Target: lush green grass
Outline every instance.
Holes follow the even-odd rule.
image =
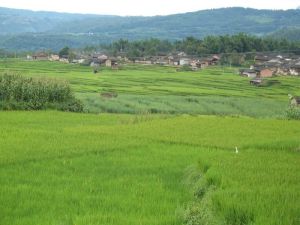
[[[300,95],[300,79],[296,77],[282,77],[272,78],[269,86],[258,88],[249,85],[249,80],[238,76],[235,69],[218,67],[196,72],[178,72],[171,67],[128,65],[117,71],[106,69],[95,75],[90,67],[50,62],[29,62],[17,60],[0,61],[0,71],[15,71],[27,76],[60,78],[68,80],[77,96],[83,100],[88,111],[94,112],[139,113],[134,115],[124,114],[78,114],[49,111],[33,112],[0,112],[0,225],[101,225],[159,225],[181,224],[196,225],[203,224],[236,225],[298,225],[300,221],[299,213],[300,209],[300,121],[249,118],[240,115],[256,117],[281,117],[288,104],[287,94]],[[200,116],[195,114],[235,115],[230,117],[222,116]],[[235,153],[237,146],[239,153]]]
[[[73,89],[78,97],[83,100],[86,106],[86,110],[93,112],[142,113],[146,112],[206,114],[219,114],[224,115],[240,114],[255,117],[275,117],[282,116],[288,105],[288,94],[300,95],[300,79],[296,77],[278,77],[270,79],[278,81],[270,84],[270,86],[257,88],[249,85],[249,79],[238,76],[236,68],[211,68],[196,72],[176,72],[176,69],[171,67],[128,65],[117,71],[111,70],[104,70],[94,75],[91,68],[78,65],[65,64],[53,62],[31,62],[11,60],[2,60],[0,63],[0,71],[10,70],[15,71],[32,76],[39,76],[56,77],[69,80]],[[101,96],[101,93],[117,93],[117,97],[109,98]]]
[[[124,225],[183,224],[198,224],[199,220],[205,224],[219,224],[236,225],[240,224],[271,225],[299,225],[300,197],[300,138],[300,122],[269,119],[255,119],[239,117],[142,115],[94,115],[43,111],[41,112],[0,112],[0,225],[7,225],[59,225],[63,224],[90,225],[103,224]],[[235,146],[239,148],[239,153],[235,154]]]

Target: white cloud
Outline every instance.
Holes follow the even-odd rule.
[[[65,12],[90,13],[116,15],[143,15],[147,16],[152,15],[162,15],[201,10],[202,9],[206,9],[237,6],[248,7],[263,9],[289,9],[298,7],[300,4],[300,0],[287,0],[283,1],[277,0],[210,0],[212,1],[202,0],[86,0],[82,1],[54,0],[1,0],[0,6],[5,7],[19,8],[37,10],[41,10]]]

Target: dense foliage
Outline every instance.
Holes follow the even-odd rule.
[[[4,110],[14,109],[12,110],[18,109],[37,110],[47,108],[54,108],[59,109],[65,111],[72,111],[77,112],[83,110],[83,107],[79,101],[75,99],[73,95],[69,85],[65,82],[52,79],[40,78],[33,78],[23,77],[19,75],[13,74],[5,73],[0,75],[0,109],[6,109]]]
[[[190,55],[196,55],[200,56],[205,54],[228,53],[262,52],[267,51],[290,51],[300,53],[300,43],[287,41],[286,39],[282,39],[262,38],[241,33],[235,35],[213,36],[209,36],[202,39],[197,39],[191,36],[180,41],[171,42],[166,40],[152,39],[131,42],[127,40],[122,39],[107,46],[103,47],[116,55],[120,54],[124,54],[130,57],[137,57],[152,56],[182,51]]]

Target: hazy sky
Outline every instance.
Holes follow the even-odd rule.
[[[238,6],[249,7],[261,9],[286,9],[297,8],[300,4],[300,0],[209,0],[136,0],[0,0],[0,6],[5,7],[18,8],[23,9],[42,10],[64,12],[89,13],[112,15],[142,15],[146,16],[153,15],[164,15],[185,12],[195,11],[203,9]]]

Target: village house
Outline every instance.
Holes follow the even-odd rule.
[[[210,65],[215,65],[219,62],[220,58],[219,56],[215,55],[211,58],[210,59]]]
[[[98,59],[103,60],[107,60],[109,57],[106,55],[103,54],[99,56]]]
[[[255,57],[256,63],[256,64],[250,67],[250,69],[258,71],[258,76],[261,77],[271,77],[275,75],[281,76],[284,75],[290,75],[299,76],[300,74],[300,57],[295,55],[278,55],[272,56],[268,55],[262,56],[259,55]]]
[[[241,69],[240,71],[240,75],[243,76],[245,76],[249,78],[256,78],[258,73],[257,70],[251,69]]]
[[[84,58],[75,58],[77,59],[73,59],[72,62],[73,63],[78,64],[82,64],[86,61],[85,60]]]
[[[174,56],[172,55],[170,55],[166,57],[167,63],[169,65],[174,65]]]
[[[69,63],[68,55],[62,55],[59,60],[61,62],[65,63]]]
[[[198,63],[199,61],[195,59],[193,59],[192,61],[191,59],[190,65],[195,68],[201,68],[197,66],[200,65]]]
[[[180,52],[176,55],[179,57],[186,57],[188,55],[184,52]]]
[[[169,64],[169,60],[168,57],[164,56],[159,56],[161,57],[157,57],[157,59],[156,59],[154,64],[163,65],[168,65]]]
[[[117,59],[115,58],[110,58],[106,60],[105,63],[106,67],[114,68],[114,69],[118,67]]]
[[[137,64],[148,65],[150,65],[154,63],[154,61],[153,57],[149,57],[147,58],[133,58],[132,61]]]
[[[138,59],[133,61],[135,62],[133,63],[145,65],[150,65],[154,63],[150,60],[140,60]]]
[[[51,54],[49,60],[52,61],[59,61],[60,58],[59,55],[53,54]]]
[[[161,65],[169,65],[170,63],[170,56],[169,56],[165,54],[162,53],[158,54],[156,62],[156,64]],[[173,57],[172,55],[171,58]]]
[[[200,69],[199,65],[198,64],[198,60],[196,59],[191,59],[190,64],[191,69],[194,71],[196,71]]]
[[[108,59],[108,56],[104,54],[97,53],[92,55],[92,59],[98,59],[104,61]]]
[[[78,54],[77,53],[74,59],[73,59],[71,63],[76,64],[84,64],[88,58],[86,56]]]
[[[112,67],[112,60],[111,59],[107,59],[105,63],[106,67]]]
[[[168,59],[168,63],[169,65],[178,66],[180,63],[180,57],[171,55],[172,56],[168,56],[167,61]]]
[[[180,65],[180,63],[179,58],[178,60],[174,60],[173,62],[174,63],[170,65],[178,66]]]
[[[43,52],[38,52],[40,53],[37,53],[33,55],[32,54],[32,59],[35,60],[48,60],[48,54],[47,54]]]
[[[203,69],[209,66],[209,62],[206,60],[200,60],[197,64],[198,67],[202,69]]]
[[[278,67],[277,68],[277,69],[275,73],[277,75],[291,75],[290,70],[290,66],[288,65],[282,65]]]
[[[91,63],[90,64],[91,67],[98,67],[103,63],[102,60],[101,60],[97,58],[96,59],[92,59]]]
[[[181,58],[179,62],[179,65],[183,66],[186,65],[190,65],[191,61],[191,59],[189,58],[184,57],[186,58]]]
[[[299,76],[300,74],[300,61],[291,65],[289,70],[290,74],[290,75]]]
[[[219,61],[220,60],[219,56],[215,55],[214,56],[206,58],[202,58],[199,60],[198,60],[196,64],[198,68],[204,69],[205,68],[209,66],[211,66],[216,65]]]
[[[269,68],[263,68],[259,70],[259,72],[258,76],[262,78],[272,77],[274,72]]]
[[[268,61],[272,59],[269,55],[256,55],[254,59],[255,63],[256,64],[260,65],[263,64]]]

